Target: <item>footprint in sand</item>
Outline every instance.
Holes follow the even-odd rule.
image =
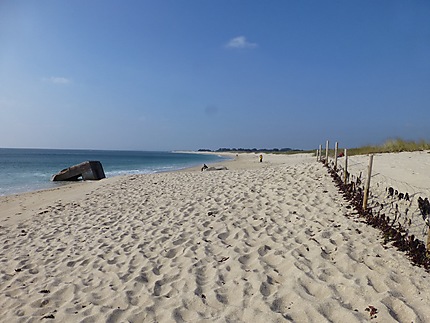
[[[258,254],[262,257],[266,255],[271,249],[272,248],[266,245],[263,246],[258,249]]]

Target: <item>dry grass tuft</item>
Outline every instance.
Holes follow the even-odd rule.
[[[430,150],[430,143],[423,140],[417,141],[409,141],[401,139],[390,139],[381,145],[377,146],[365,146],[357,148],[348,149],[348,155],[359,155],[377,153],[383,153],[404,152],[421,151],[426,150]]]

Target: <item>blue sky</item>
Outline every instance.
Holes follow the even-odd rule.
[[[339,142],[344,148],[383,143],[386,139],[399,137],[409,140],[430,139],[430,1],[362,0],[337,1],[239,0],[157,0],[150,1],[87,0],[1,0],[0,5],[0,147],[77,148],[102,149],[164,150],[230,147],[257,148],[289,148],[313,149],[327,140]]]

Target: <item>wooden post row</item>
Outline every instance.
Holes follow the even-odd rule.
[[[363,201],[363,209],[365,210],[367,209],[367,205],[369,192],[371,175],[372,172],[373,158],[374,155],[372,153],[369,157],[368,173],[365,187]]]
[[[327,139],[326,144],[326,154],[325,161],[325,165],[328,165],[329,147],[329,142]]]
[[[344,152],[345,163],[344,168],[344,184],[347,184],[348,176],[347,177],[348,169],[348,161],[347,150],[345,147]]]
[[[334,156],[335,154],[334,161],[334,168],[335,172],[337,170],[337,166],[338,152],[338,142],[335,142],[335,147]]]

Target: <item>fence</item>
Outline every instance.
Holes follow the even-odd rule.
[[[329,172],[342,194],[354,207],[357,213],[369,224],[382,230],[385,243],[391,243],[402,251],[406,251],[414,263],[430,269],[430,211],[430,204],[427,197],[430,196],[430,187],[422,187],[409,183],[399,175],[385,173],[381,171],[371,173],[373,164],[378,162],[378,156],[374,159],[374,155],[364,156],[348,156],[347,148],[339,153],[338,148],[338,143],[335,144],[334,150],[330,151],[328,140],[323,153],[321,144],[316,153],[317,161],[322,162]]]

